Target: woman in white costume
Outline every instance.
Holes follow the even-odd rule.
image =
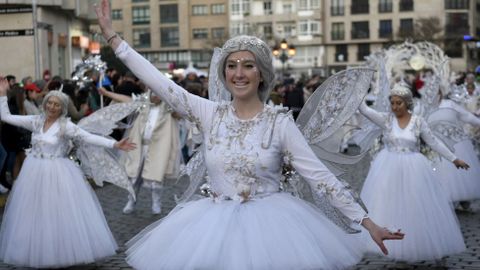
[[[8,82],[0,77],[0,112],[1,120],[10,124],[24,128],[32,132],[31,148],[8,199],[0,230],[0,260],[8,264],[38,268],[57,268],[89,263],[104,257],[114,255],[117,249],[117,245],[105,219],[99,202],[80,168],[67,156],[71,140],[75,139],[103,147],[130,150],[135,146],[125,138],[119,142],[89,133],[81,129],[66,118],[69,97],[58,91],[50,91],[44,99],[42,107],[44,112],[40,115],[22,116],[10,114],[6,94]]]
[[[282,159],[286,154],[290,156],[292,164],[307,180],[315,190],[328,189],[331,203],[336,206],[347,216],[365,227],[386,254],[382,240],[387,239],[402,239],[403,233],[391,232],[376,225],[353,199],[343,186],[325,167],[317,158],[288,114],[280,113],[275,108],[264,104],[274,80],[271,51],[265,43],[256,37],[244,36],[233,38],[225,43],[219,70],[219,78],[233,96],[233,102],[218,103],[190,94],[160,73],[154,66],[136,52],[112,30],[108,0],[102,0],[101,5],[96,8],[99,23],[104,36],[119,58],[148,86],[177,112],[196,124],[201,131],[205,142],[204,154],[212,196],[183,204],[178,206],[161,221],[153,224],[129,243],[130,247],[127,252],[127,263],[138,269],[341,269],[357,263],[363,255],[363,249],[355,239],[336,226],[310,204],[287,193],[279,192]],[[264,143],[262,139],[267,134],[272,134],[271,140]]]
[[[379,152],[372,163],[361,193],[361,197],[369,212],[370,217],[380,223],[389,226],[400,226],[408,237],[402,241],[386,243],[389,250],[389,257],[399,261],[413,262],[421,260],[439,260],[448,255],[465,251],[465,246],[458,222],[447,195],[443,190],[440,183],[434,176],[432,168],[426,157],[420,153],[420,138],[456,166],[467,169],[468,165],[453,154],[433,135],[424,119],[411,113],[413,105],[411,90],[397,83],[390,92],[390,101],[392,113],[380,113],[368,107],[364,103],[360,107],[360,112],[383,129],[383,141],[385,148]]]
[[[144,101],[144,105],[140,109],[138,116],[134,119],[133,126],[128,131],[128,136],[139,148],[121,155],[121,162],[125,167],[128,176],[132,183],[137,194],[141,186],[151,190],[152,204],[152,214],[161,214],[161,197],[163,185],[165,178],[177,178],[181,162],[180,151],[179,131],[178,124],[167,104],[154,94],[149,91],[136,98]],[[128,96],[111,92],[103,88],[99,88],[99,92],[117,102],[132,102],[133,98]],[[128,214],[134,211],[136,201],[130,193],[127,203],[123,209],[123,213]]]

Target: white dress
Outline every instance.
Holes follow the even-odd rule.
[[[474,147],[470,138],[464,138],[464,140],[454,145],[455,151],[455,155],[459,157],[471,166],[468,170],[460,170],[456,168],[454,164],[444,159],[440,163],[437,167],[436,172],[447,192],[450,196],[452,201],[462,201],[480,199],[480,162],[474,149]],[[465,109],[459,105],[450,100],[442,100],[438,108],[450,108],[454,118],[458,121],[469,124],[476,127],[480,127],[480,118],[476,117]]]
[[[357,235],[349,235],[336,226],[312,205],[289,194],[280,192],[281,164],[285,154],[292,159],[292,164],[306,179],[316,191],[329,190],[332,204],[353,220],[360,222],[365,217],[365,213],[344,188],[316,157],[291,118],[285,114],[280,114],[272,107],[265,105],[264,110],[250,120],[238,120],[231,103],[216,103],[190,94],[160,74],[151,64],[123,42],[115,53],[144,82],[175,110],[197,124],[203,135],[205,143],[204,151],[210,186],[216,197],[191,201],[177,207],[162,220],[153,224],[128,243],[130,247],[127,251],[127,262],[137,269],[209,269],[248,270],[255,269],[342,269],[358,262],[364,254]],[[243,192],[250,192],[250,198],[246,201],[239,195]]]
[[[405,234],[405,238],[401,241],[390,241],[385,244],[389,252],[389,257],[396,260],[411,262],[422,260],[435,260],[451,254],[462,252],[466,249],[458,221],[450,203],[448,196],[444,191],[439,180],[434,177],[432,166],[424,155],[419,152],[420,146],[420,137],[431,147],[452,162],[456,157],[434,136],[423,118],[413,115],[407,126],[403,129],[399,127],[396,117],[392,114],[380,113],[363,104],[360,108],[362,113],[376,124],[383,128],[383,141],[386,147],[379,152],[373,161],[361,192],[361,197],[369,212],[369,216],[379,224],[390,226],[401,229]],[[374,249],[374,243],[370,241],[370,249]]]
[[[47,131],[43,132],[44,115],[28,116],[11,115],[8,109],[7,97],[0,97],[1,119],[6,122],[32,131],[32,147],[28,152],[19,175],[8,198],[0,230],[0,260],[8,264],[38,268],[56,268],[88,263],[116,253],[117,246],[106,221],[100,205],[96,196],[86,180],[79,166],[67,157],[70,139],[75,138],[97,145],[112,148],[114,141],[88,133],[64,118],[56,121]]]

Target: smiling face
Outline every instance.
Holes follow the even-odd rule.
[[[396,117],[400,117],[403,116],[408,113],[408,110],[406,102],[401,97],[393,95],[390,98],[391,109],[393,113],[394,113]]]
[[[248,51],[240,51],[230,54],[227,58],[225,64],[225,76],[227,89],[231,92],[232,96],[237,99],[245,99],[258,98],[258,88],[262,79],[254,55]]]
[[[45,108],[44,108],[46,116],[50,119],[55,119],[59,118],[62,113],[62,104],[61,100],[57,97],[55,96],[50,96],[45,104]]]

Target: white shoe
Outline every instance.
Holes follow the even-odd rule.
[[[161,194],[160,196],[161,190],[152,190],[152,213],[155,214],[160,214],[161,212],[161,205],[162,207],[161,200]]]
[[[4,194],[8,192],[10,190],[8,189],[1,184],[0,185],[0,194]]]
[[[131,197],[129,194],[129,198],[127,203],[123,209],[123,213],[125,214],[129,214],[133,212],[134,211],[135,203],[135,201]]]

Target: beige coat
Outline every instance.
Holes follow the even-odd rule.
[[[153,130],[150,142],[144,142],[148,144],[148,149],[144,161],[144,165],[141,175],[142,179],[161,182],[166,177],[176,177],[180,164],[180,152],[179,131],[177,121],[173,118],[171,113],[168,109],[166,103],[162,102],[160,106],[159,114]],[[128,176],[135,179],[139,174],[139,170],[141,166],[143,146],[142,141],[143,136],[151,106],[147,105],[141,111],[139,115],[135,120],[133,126],[129,132],[128,136],[137,146],[137,148],[125,154],[124,163]]]

